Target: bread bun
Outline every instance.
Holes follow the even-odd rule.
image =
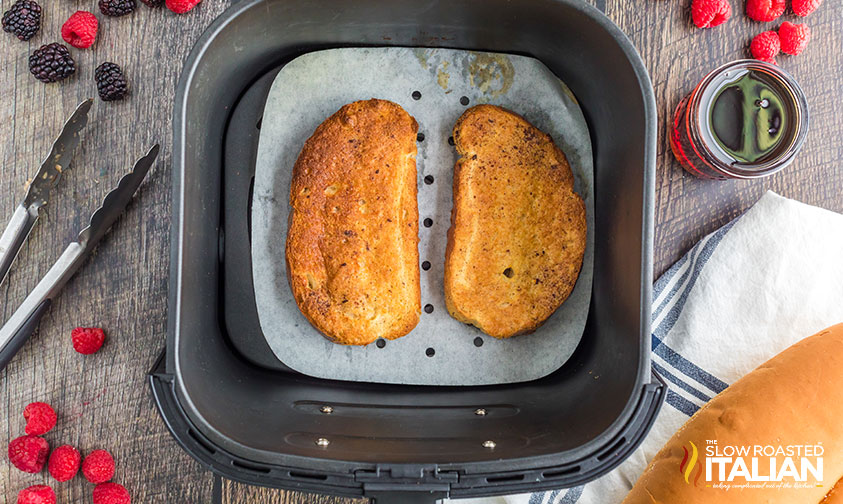
[[[625,504],[843,504],[843,350],[843,324],[839,324],[794,344],[733,384],[705,405],[672,437],[655,457],[624,500]],[[804,458],[815,467],[822,458],[822,477],[819,481],[798,455],[791,458],[801,477],[803,469],[807,478],[802,482],[786,474],[781,481],[752,481],[751,484],[764,488],[747,488],[745,475],[727,481],[738,462],[735,454],[731,463],[723,463],[725,478],[721,478],[716,457],[728,455],[730,447],[750,446],[753,451],[756,447],[819,446],[815,454]],[[765,456],[763,447],[757,458],[757,476],[770,475],[771,456]],[[788,458],[780,453],[775,462],[780,474]],[[743,459],[751,474],[753,452]],[[715,448],[714,440],[719,453],[710,454]],[[709,463],[713,466],[710,473],[706,470]]]
[[[821,502],[821,504],[843,504],[843,476],[841,479],[837,481],[836,485],[833,487]]]

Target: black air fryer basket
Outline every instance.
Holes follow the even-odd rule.
[[[576,0],[307,0],[243,0],[230,8],[205,32],[187,60],[175,100],[174,193],[167,349],[149,376],[159,411],[178,442],[196,459],[223,477],[251,484],[340,495],[374,497],[380,502],[426,502],[446,496],[454,498],[503,494],[580,485],[609,471],[631,453],[651,426],[667,388],[651,370],[649,357],[656,111],[650,80],[632,44],[601,12]],[[530,55],[542,61],[572,89],[583,109],[593,140],[596,211],[593,290],[587,326],[579,347],[567,363],[548,377],[525,383],[477,387],[430,387],[341,382],[312,378],[289,370],[275,358],[260,332],[251,275],[249,208],[261,115],[271,81],[286,62],[306,52],[325,48],[368,45],[444,47]]]

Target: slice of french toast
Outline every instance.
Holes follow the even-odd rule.
[[[551,138],[517,114],[497,106],[480,105],[467,110],[458,120],[452,132],[459,158],[454,168],[453,205],[445,261],[445,295],[448,311],[456,319],[476,326],[492,337],[505,338],[534,331],[567,299],[574,287],[582,265],[586,241],[586,218],[584,202],[573,190],[573,175],[564,153],[556,146]]]
[[[294,167],[290,193],[291,210],[286,245],[286,258],[289,281],[298,307],[314,327],[331,340],[341,344],[365,345],[379,338],[393,339],[405,335],[418,324],[420,313],[416,147],[417,123],[402,107],[389,101],[372,99],[347,104],[321,124],[305,143]]]

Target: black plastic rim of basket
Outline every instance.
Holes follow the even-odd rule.
[[[653,382],[644,386],[631,419],[619,434],[594,451],[591,456],[565,465],[538,468],[534,470],[465,475],[454,471],[439,471],[437,464],[400,464],[400,470],[388,464],[380,465],[374,470],[357,471],[343,475],[254,462],[234,455],[217,446],[199,431],[182,408],[175,390],[174,376],[165,372],[166,351],[162,351],[147,377],[156,405],[168,429],[182,448],[203,466],[222,477],[246,484],[353,497],[376,497],[378,504],[388,503],[394,496],[401,503],[409,502],[408,489],[426,499],[419,502],[430,502],[444,497],[461,498],[510,494],[573,487],[584,484],[607,473],[616,467],[636,449],[649,431],[663,404],[668,386],[656,372],[652,372]],[[402,474],[422,474],[423,478],[406,478]]]

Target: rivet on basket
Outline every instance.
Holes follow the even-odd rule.
[[[324,414],[331,414],[333,411],[333,407],[328,405],[323,405],[320,409],[320,411]]]
[[[484,441],[482,444],[483,447],[489,449],[493,449],[496,447],[496,443],[495,442],[491,440],[486,440],[488,441]]]
[[[475,415],[480,416],[484,416],[487,414],[487,410],[484,408],[479,408],[474,411],[474,413]]]
[[[327,447],[330,443],[330,441],[326,438],[318,438],[315,442],[315,444],[321,447]]]

